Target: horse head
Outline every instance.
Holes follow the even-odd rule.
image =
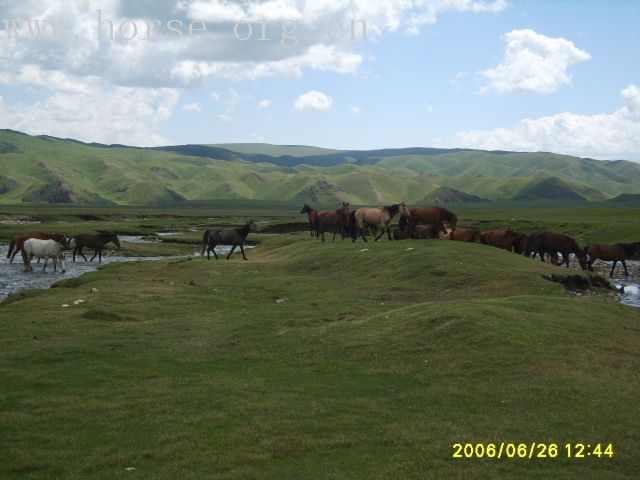
[[[578,260],[580,266],[582,270],[587,270],[588,265],[587,263],[588,257],[586,251],[578,246],[576,243],[576,247],[573,252]]]
[[[56,257],[56,261],[57,261],[60,267],[62,273],[66,273],[66,262],[64,253],[60,250],[57,255]]]
[[[257,224],[255,223],[253,219],[251,220],[250,220],[248,224],[249,230],[250,232],[254,232],[255,233],[259,232],[259,228]]]
[[[314,210],[308,205],[306,204],[305,203],[300,212],[302,215],[302,213],[306,213],[308,214],[312,212]]]
[[[399,213],[401,217],[406,217],[410,216],[410,212],[404,200],[399,205]]]
[[[345,217],[348,216],[349,212],[350,204],[349,202],[342,202],[342,205],[340,209],[341,212]]]
[[[122,247],[121,246],[120,242],[116,234],[114,233],[110,234],[109,234],[107,238],[107,241],[111,241],[118,248]]]

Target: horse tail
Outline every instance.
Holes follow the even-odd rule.
[[[206,249],[208,245],[208,239],[210,231],[208,228],[204,233],[203,238],[201,245],[200,254],[202,256],[204,256]]]
[[[13,239],[12,238],[9,244],[9,249],[6,258],[10,258],[14,250],[15,244],[15,240]]]

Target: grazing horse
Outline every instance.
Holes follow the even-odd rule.
[[[355,216],[356,221],[359,232],[365,242],[367,242],[365,232],[367,226],[373,229],[376,234],[379,229],[381,233],[374,240],[378,241],[386,231],[389,239],[392,240],[389,224],[394,217],[399,214],[401,218],[409,215],[409,211],[404,201],[400,203],[378,208],[361,208],[356,211]],[[352,236],[352,241],[355,242],[357,236]]]
[[[66,247],[69,245],[69,240],[67,236],[61,233],[37,232],[32,233],[28,233],[12,238],[9,245],[9,249],[6,257],[9,258],[11,263],[17,254],[21,251],[22,245],[26,240],[32,238],[44,240],[52,239],[60,243]]]
[[[62,252],[63,246],[53,239],[44,240],[33,238],[25,240],[22,244],[21,249],[25,272],[33,271],[31,261],[33,257],[45,260],[43,270],[45,272],[49,259],[53,259],[54,271],[57,271],[58,264],[63,274],[66,270],[65,258]]]
[[[584,250],[590,258],[587,264],[590,271],[593,271],[592,264],[599,259],[605,261],[613,261],[613,265],[610,272],[610,277],[612,277],[618,261],[620,261],[624,268],[625,276],[628,276],[627,266],[626,265],[625,260],[637,254],[640,254],[640,242],[635,243],[619,244],[609,245],[611,244],[592,244],[587,246]]]
[[[336,210],[317,212],[316,227],[317,233],[323,242],[325,242],[324,233],[329,227],[333,227],[334,234],[333,237],[333,241],[335,241],[335,237],[338,232],[343,233],[348,220],[350,203],[346,202],[342,202],[342,206]]]
[[[98,234],[79,234],[74,237],[75,243],[75,247],[73,253],[73,261],[74,263],[76,254],[82,256],[86,262],[87,260],[86,256],[82,253],[83,248],[86,247],[94,249],[94,254],[89,261],[92,261],[97,255],[101,263],[101,259],[102,251],[107,243],[112,242],[118,249],[121,246],[118,238],[115,233],[100,233]]]
[[[409,228],[412,232],[418,224],[437,225],[440,230],[443,234],[447,233],[444,223],[447,222],[452,229],[455,229],[457,224],[458,218],[454,213],[438,206],[423,208],[412,208],[410,211],[410,223]]]
[[[210,260],[210,253],[213,252],[215,259],[219,259],[215,251],[216,245],[231,245],[232,247],[226,259],[229,260],[235,249],[239,246],[244,260],[248,260],[244,251],[243,244],[250,232],[258,232],[259,230],[255,222],[251,219],[248,223],[241,227],[234,229],[227,229],[207,230],[204,232],[203,239],[201,246],[201,257],[207,252],[207,259]]]
[[[310,228],[310,232],[311,236],[317,236],[316,224],[318,212],[305,203],[300,213],[306,213],[308,216],[308,220]]]
[[[480,241],[480,231],[475,228],[455,228],[450,231],[449,236],[449,240],[464,242],[475,243]]]
[[[527,241],[525,252],[525,256],[529,257],[532,253],[539,254],[542,262],[544,262],[544,255],[547,254],[554,258],[559,252],[562,256],[562,260],[558,265],[566,264],[567,269],[569,266],[569,256],[572,252],[577,257],[580,265],[583,270],[587,270],[587,256],[583,249],[581,249],[575,239],[569,236],[548,231],[540,231],[530,235]]]
[[[480,235],[480,243],[507,250],[512,252],[516,249],[516,245],[521,241],[522,235],[510,229],[508,230],[494,230],[482,232]]]

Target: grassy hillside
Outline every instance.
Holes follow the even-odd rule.
[[[152,149],[92,144],[43,136],[35,137],[7,130],[0,130],[0,203],[58,203],[146,205],[217,199],[257,200],[328,205],[344,200],[354,204],[381,204],[404,200],[410,203],[430,201],[432,197],[465,201],[477,198],[493,200],[603,200],[626,194],[640,194],[640,165],[625,161],[606,162],[545,153],[519,153],[415,148],[344,152],[298,146],[244,145],[190,145]]]
[[[177,259],[147,264],[113,265],[50,289],[12,298],[0,308],[2,388],[0,392],[0,475],[4,478],[117,478],[134,475],[144,478],[291,479],[570,478],[593,479],[635,479],[640,468],[637,393],[640,388],[640,326],[637,311],[611,302],[606,294],[576,297],[542,276],[561,269],[489,247],[440,241],[379,242],[366,245],[341,242],[323,244],[304,235],[259,236],[262,245],[248,253],[250,262]],[[614,443],[614,458],[523,460],[451,459],[453,442],[499,442]],[[59,307],[77,299],[87,300],[81,306]]]

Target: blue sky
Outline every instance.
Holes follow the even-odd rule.
[[[262,142],[360,149],[385,147],[436,146],[557,152],[599,158],[626,158],[640,161],[640,2],[427,0],[366,2],[362,0],[270,0],[247,2],[216,0],[129,2],[75,2],[73,8],[56,11],[56,2],[34,1],[0,6],[0,126],[33,133],[70,137],[81,140],[142,145],[197,143]],[[116,24],[132,20],[142,28],[145,18],[206,22],[208,31],[192,39],[95,41],[96,9]],[[277,31],[283,21],[297,20],[301,33],[335,19],[348,23],[354,14],[367,22],[369,37],[363,42],[336,41],[322,37],[293,48],[281,47]],[[23,28],[27,19],[67,20],[70,39],[10,37],[2,20],[16,19]],[[242,43],[233,37],[233,25],[245,20],[254,24],[254,37]],[[273,21],[267,42],[256,41],[261,18]]]

